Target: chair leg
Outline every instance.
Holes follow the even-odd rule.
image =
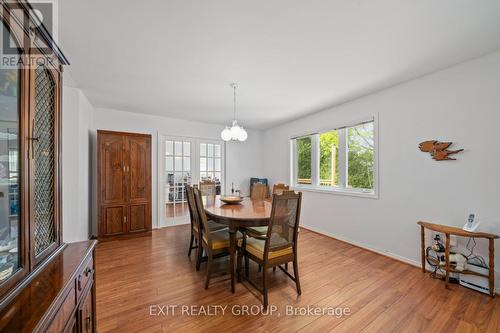
[[[264,310],[266,310],[268,306],[268,299],[267,282],[267,278],[266,273],[267,269],[266,268],[262,268],[263,286],[263,293],[264,303],[263,301]]]
[[[293,264],[294,274],[296,284],[297,292],[300,296],[301,294],[301,289],[298,270],[298,265],[297,258],[294,258]]]
[[[200,242],[198,242],[199,244],[197,250],[197,256],[196,267],[196,271],[199,271],[200,269],[201,263],[203,252],[203,247]]]
[[[288,263],[285,263],[285,270],[288,270]]]
[[[249,260],[248,256],[245,256],[245,275],[248,280],[249,277]]]
[[[191,233],[190,242],[189,246],[188,257],[192,256],[191,255],[191,252],[193,248],[194,236],[192,232]]]
[[[241,274],[242,260],[243,254],[242,256],[242,251],[241,248],[238,252],[237,257],[237,276],[238,282],[241,282]]]
[[[258,272],[261,272],[262,268],[261,265],[258,265]]]
[[[205,289],[208,289],[209,285],[210,278],[212,267],[212,256],[210,252],[208,255],[207,265],[206,280],[205,285]]]
[[[276,266],[273,267],[273,272],[276,272]]]

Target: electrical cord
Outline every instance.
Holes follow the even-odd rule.
[[[474,250],[477,244],[475,239],[474,237],[470,237],[467,243],[466,248],[470,253],[466,256],[467,262],[468,263],[473,264],[477,264],[482,267],[487,268],[488,267],[485,260],[482,256],[474,254]],[[473,244],[471,248],[469,248],[470,246],[471,240]]]

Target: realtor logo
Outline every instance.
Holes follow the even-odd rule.
[[[47,54],[51,54],[50,46],[43,39],[43,35],[50,35],[54,41],[57,41],[57,0],[43,0],[45,1],[33,0],[30,1],[31,8],[22,6],[22,4],[8,0],[1,1],[6,4],[9,9],[10,15],[4,15],[6,10],[4,6],[0,6],[0,11],[2,11],[2,17],[6,17],[9,22],[0,24],[0,43],[1,47],[0,56],[0,69],[13,69],[22,66],[32,67],[41,63],[51,62],[54,60],[41,55]],[[15,27],[22,26],[29,34],[16,35],[14,38],[13,32],[6,26]],[[27,46],[31,47],[29,57],[21,56],[21,49]],[[32,18],[31,23],[26,13],[26,9],[28,9],[28,14]]]

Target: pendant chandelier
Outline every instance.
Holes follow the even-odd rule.
[[[244,141],[248,139],[248,135],[245,129],[237,124],[236,115],[236,92],[237,84],[235,83],[229,84],[233,89],[234,106],[233,113],[233,119],[231,127],[227,126],[225,128],[221,133],[221,138],[225,141]]]

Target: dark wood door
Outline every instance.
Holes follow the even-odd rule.
[[[129,207],[129,212],[128,214],[129,218],[129,222],[128,227],[130,232],[140,232],[150,230],[150,226],[149,219],[150,221],[149,212],[150,210],[148,202],[143,204],[131,204]]]
[[[98,131],[98,162],[99,168],[98,173],[99,215],[99,237],[116,236],[120,234],[142,232],[151,230],[151,135],[105,131]]]
[[[128,199],[130,203],[148,202],[151,194],[151,181],[150,177],[151,173],[151,146],[150,137],[142,136],[130,136],[126,138],[127,148],[127,181],[128,185],[127,190]]]
[[[125,175],[126,167],[125,163],[124,138],[118,134],[110,134],[103,136],[99,136],[100,164],[99,169],[100,172],[99,179],[101,186],[101,204],[106,205],[111,204],[124,203],[126,200],[126,192]]]
[[[93,332],[94,325],[93,308],[94,305],[92,297],[92,290],[90,287],[85,296],[83,296],[83,300],[80,306],[79,311],[79,333],[89,333]]]
[[[103,219],[102,228],[102,235],[106,236],[110,236],[117,235],[127,232],[126,224],[127,222],[127,211],[125,205],[109,206],[102,206],[102,221]]]
[[[128,164],[127,167],[127,196],[129,205],[128,214],[128,223],[127,227],[129,232],[139,232],[146,231],[151,229],[150,217],[151,177],[151,141],[149,136],[128,136],[126,140]]]

